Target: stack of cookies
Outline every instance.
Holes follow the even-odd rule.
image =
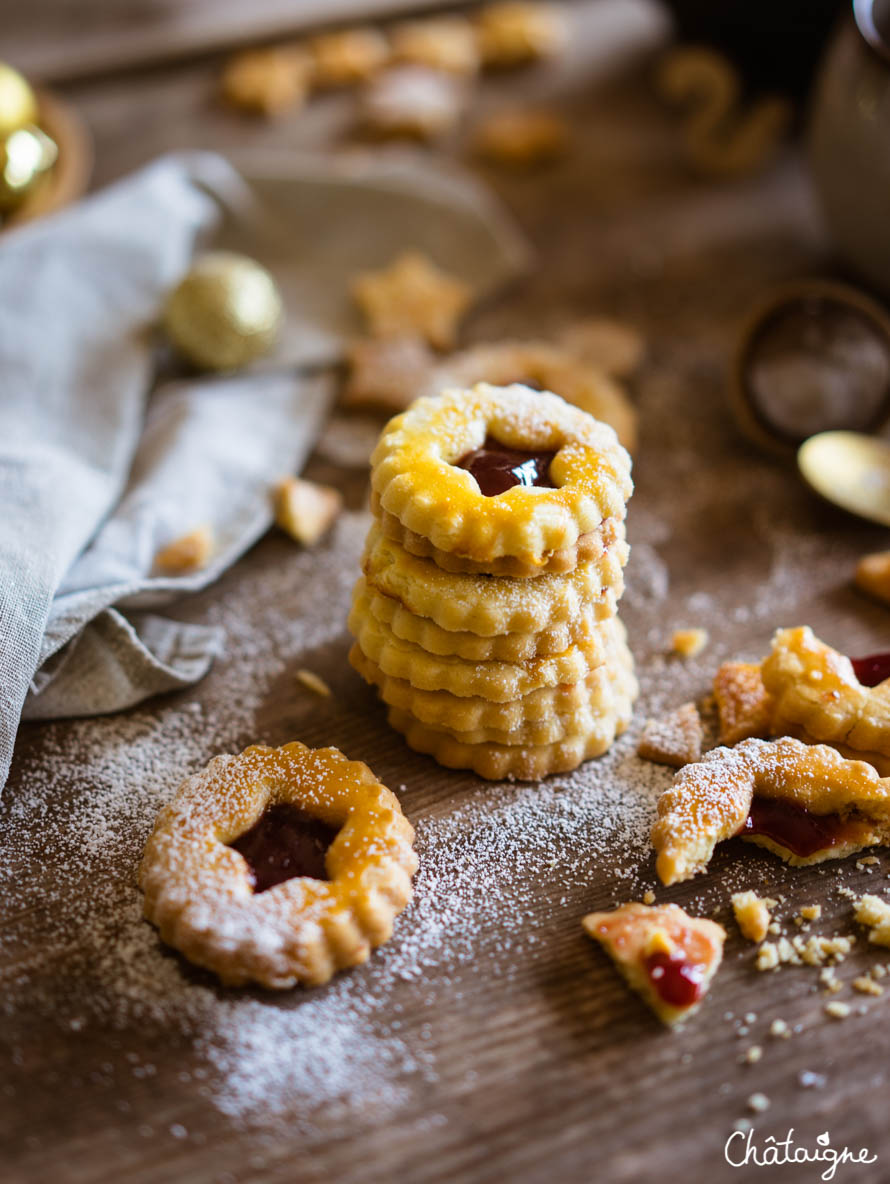
[[[637,690],[625,630],[616,613],[628,551],[624,531],[625,506],[632,491],[629,457],[612,428],[556,396],[517,384],[501,388],[483,384],[419,400],[386,426],[372,458],[372,508],[376,518],[369,533],[349,621],[355,640],[349,660],[388,705],[390,722],[413,748],[450,767],[471,769],[483,777],[534,780],[571,769],[606,750],[628,724]]]

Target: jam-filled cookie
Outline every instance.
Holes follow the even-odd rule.
[[[364,579],[371,588],[395,599],[417,616],[429,618],[445,630],[468,631],[487,637],[516,632],[535,633],[571,621],[584,611],[594,611],[602,619],[615,615],[617,600],[623,590],[623,567],[627,553],[627,544],[618,545],[596,565],[582,565],[566,576],[544,575],[532,580],[512,580],[484,576],[447,573],[431,560],[417,559],[384,535],[374,526],[369,533],[363,560]]]
[[[477,561],[453,552],[440,550],[424,537],[408,529],[393,515],[382,509],[379,497],[371,492],[371,507],[381,531],[412,555],[431,559],[444,570],[458,574],[487,575],[517,579],[528,579],[544,574],[569,574],[578,566],[604,562],[610,571],[616,552],[626,559],[624,522],[615,519],[607,519],[599,529],[580,536],[576,545],[551,552],[538,562],[527,561],[515,556],[505,556],[489,561]]]
[[[890,779],[881,779],[875,769],[865,761],[844,759],[834,748],[824,745],[807,745],[789,736],[770,742],[750,738],[732,749],[721,747],[708,752],[699,762],[684,767],[660,798],[651,838],[657,854],[657,872],[665,885],[686,880],[705,869],[718,842],[737,836],[767,848],[795,867],[847,856],[868,847],[890,842]]]
[[[584,917],[582,923],[586,933],[602,945],[630,987],[637,992],[665,1024],[672,1025],[685,1019],[698,1009],[721,962],[726,932],[720,925],[707,919],[692,917],[675,904],[649,906],[639,903],[628,903],[612,911],[592,913]]]
[[[562,653],[571,646],[587,647],[595,640],[600,619],[594,608],[585,609],[575,618],[536,633],[512,632],[492,637],[483,637],[468,631],[451,631],[443,629],[432,620],[412,614],[397,600],[373,590],[361,576],[354,590],[354,602],[361,600],[367,607],[368,612],[389,628],[396,637],[420,647],[429,654],[457,657],[469,662],[499,661],[513,663],[521,663]]]
[[[418,721],[438,730],[468,734],[477,730],[488,730],[528,737],[534,733],[530,725],[548,725],[554,734],[548,739],[538,738],[528,743],[542,744],[569,733],[572,720],[614,714],[618,703],[636,698],[637,686],[633,671],[633,658],[622,642],[606,661],[577,683],[545,687],[506,703],[493,702],[481,696],[459,697],[444,691],[419,691],[406,680],[388,676],[354,644],[350,652],[350,662],[366,682],[376,687],[384,703],[414,716]],[[543,737],[544,730],[542,726],[534,735]]]
[[[878,752],[890,760],[890,654],[875,655],[867,659],[852,660],[817,639],[808,626],[779,630],[774,638],[772,652],[760,666],[763,685],[772,702],[772,727],[775,732],[801,728],[816,741],[846,745],[853,750]]]
[[[778,630],[773,639],[772,650],[761,664],[725,663],[718,671],[713,685],[719,713],[721,743],[732,743],[749,736],[791,735],[808,743],[829,743],[844,755],[869,761],[883,775],[890,775],[890,654],[877,654],[853,660],[819,640],[807,626]]]
[[[159,927],[162,939],[191,961],[216,973],[227,986],[254,982],[276,989],[324,983],[338,970],[358,964],[390,937],[394,920],[412,896],[411,878],[418,864],[412,846],[414,833],[395,796],[360,762],[350,761],[334,748],[312,750],[296,742],[277,749],[254,745],[239,755],[216,756],[202,772],[185,780],[174,801],[161,812],[147,845],[140,873],[146,917]]]
[[[549,392],[538,392],[522,386],[496,387],[481,383],[471,389],[446,391],[434,398],[421,398],[387,425],[372,456],[372,486],[383,510],[397,518],[405,528],[428,539],[435,547],[483,563],[509,556],[541,568],[551,553],[576,546],[581,536],[601,528],[606,520],[625,517],[625,504],[632,491],[629,454],[619,443],[613,429]]]
[[[471,387],[480,381],[499,386],[520,385],[541,391],[553,392],[582,410],[613,427],[621,444],[632,453],[637,444],[637,415],[621,386],[602,369],[582,359],[568,350],[543,342],[504,341],[476,346],[451,356],[432,372],[428,384],[429,393],[437,393],[443,389]]]

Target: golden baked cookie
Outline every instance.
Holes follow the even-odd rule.
[[[537,109],[509,109],[496,112],[481,122],[474,136],[474,148],[479,155],[496,164],[518,169],[529,169],[552,163],[565,155],[569,142],[569,130],[565,119],[555,112]]]
[[[233,106],[250,113],[272,117],[293,110],[302,105],[308,93],[312,72],[310,59],[299,46],[283,46],[257,50],[248,50],[235,55],[226,63],[221,80],[221,92],[224,99]]]
[[[604,715],[595,720],[592,729],[583,735],[565,738],[550,744],[535,746],[519,744],[466,743],[420,722],[414,715],[395,708],[389,708],[388,717],[391,726],[403,734],[408,745],[416,751],[432,756],[438,763],[450,768],[467,769],[488,780],[540,780],[552,774],[572,771],[585,761],[604,754],[629,723],[633,705],[628,701],[617,707],[614,713]]]
[[[778,630],[773,639],[772,652],[761,664],[761,676],[765,690],[771,698],[771,728],[774,734],[800,728],[820,743],[843,744],[855,750],[875,751],[890,759],[890,655],[879,655],[856,663],[818,639],[808,626]],[[885,668],[887,676],[877,682],[872,681],[873,674],[882,675]]]
[[[498,387],[481,382],[471,389],[446,391],[436,398],[422,398],[386,426],[372,456],[372,486],[382,506],[408,529],[429,539],[434,546],[484,563],[508,555],[539,566],[550,553],[577,545],[580,536],[598,529],[606,519],[624,519],[626,500],[631,496],[630,457],[618,441],[613,429],[552,394],[520,386]]]
[[[368,81],[383,69],[390,59],[390,49],[386,36],[372,27],[362,27],[342,30],[320,35],[312,39],[309,44],[313,67],[312,76],[314,86],[321,88],[345,86]]]
[[[737,835],[766,848],[796,867],[845,856],[871,846],[890,842],[890,779],[881,779],[874,768],[863,761],[846,760],[833,747],[804,744],[788,736],[772,742],[749,738],[732,749],[721,747],[708,752],[701,760],[682,769],[659,800],[651,838],[657,854],[657,871],[664,884],[686,880],[705,869],[717,843]]]
[[[480,65],[480,58],[476,35],[471,23],[461,16],[445,16],[401,22],[394,27],[390,36],[394,60],[470,78],[477,73]]]
[[[354,598],[348,621],[348,627],[364,655],[378,665],[384,674],[409,681],[415,689],[448,692],[458,697],[482,697],[494,702],[509,702],[541,688],[581,681],[593,669],[605,662],[618,643],[626,638],[624,627],[616,616],[606,620],[597,628],[584,646],[573,644],[561,653],[533,659],[524,663],[511,663],[494,660],[470,663],[458,657],[429,654],[419,646],[396,637],[389,628],[370,613],[366,596],[360,590]]]
[[[637,415],[621,386],[602,369],[579,357],[577,353],[540,341],[508,341],[477,345],[451,356],[432,372],[424,393],[435,395],[446,389],[471,387],[480,382],[501,386],[518,385],[554,394],[614,428],[620,443],[632,453],[637,444]]]
[[[857,587],[885,604],[890,604],[890,551],[884,551],[863,556],[858,562],[855,571],[854,581]]]
[[[519,579],[530,578],[543,574],[565,574],[574,570],[578,565],[597,561],[617,542],[625,542],[624,522],[609,518],[595,531],[580,536],[576,545],[547,555],[540,563],[528,562],[517,557],[507,556],[485,562],[478,561],[452,552],[439,550],[427,539],[403,526],[399,519],[382,509],[378,496],[372,491],[371,508],[384,534],[399,544],[412,555],[432,559],[442,570],[462,574],[478,574]]]
[[[637,992],[664,1023],[672,1025],[687,1018],[697,1010],[721,962],[726,932],[719,924],[706,919],[692,917],[675,904],[649,906],[639,903],[629,903],[609,912],[595,912],[584,917],[582,923],[586,934],[601,944],[631,988]]]
[[[362,561],[365,579],[370,588],[399,601],[412,614],[431,619],[444,630],[473,632],[487,638],[516,632],[537,633],[575,620],[582,614],[593,612],[602,619],[614,615],[623,586],[623,567],[627,552],[626,544],[613,548],[605,559],[593,565],[581,565],[568,575],[542,575],[531,581],[447,573],[432,561],[411,556],[372,525]]]
[[[436,140],[452,129],[458,122],[465,105],[465,90],[458,79],[441,71],[414,65],[397,65],[389,68],[375,77],[363,90],[360,110],[362,125],[369,135],[382,139]]]
[[[418,721],[438,730],[458,734],[484,730],[527,735],[530,743],[543,744],[569,733],[572,719],[613,713],[620,699],[634,700],[638,690],[633,671],[633,658],[623,641],[606,662],[593,670],[581,682],[543,688],[507,703],[497,703],[481,697],[458,697],[444,691],[419,691],[407,681],[388,676],[354,644],[348,659],[365,681],[376,687],[384,703],[414,716]]]
[[[352,284],[353,297],[366,319],[371,334],[376,337],[418,335],[435,348],[446,349],[453,346],[458,323],[472,301],[473,293],[469,285],[441,270],[420,252],[408,251],[398,256],[389,266],[381,270],[358,273]]]
[[[601,618],[596,608],[584,610],[574,619],[537,633],[512,632],[492,637],[481,637],[468,631],[447,631],[429,619],[417,616],[405,609],[398,600],[369,588],[364,578],[360,576],[353,597],[366,597],[369,612],[398,638],[420,647],[428,653],[445,657],[457,657],[469,662],[497,661],[519,663],[559,654],[574,645],[584,648],[591,644],[597,632]]]
[[[394,920],[412,896],[411,878],[418,864],[412,846],[414,833],[395,796],[378,781],[364,763],[351,761],[334,748],[313,750],[295,742],[276,749],[255,745],[239,755],[219,756],[182,784],[173,802],[160,812],[139,871],[146,917],[158,926],[163,940],[231,986],[255,982],[276,989],[324,983],[339,969],[356,965],[390,937]]]
[[[477,32],[479,48],[484,66],[492,68],[511,68],[556,55],[566,44],[568,32],[564,15],[559,8],[550,3],[530,2],[526,0],[504,0],[504,2],[492,3],[482,9],[477,18]]]
[[[759,664],[728,662],[720,666],[714,679],[713,690],[718,711],[720,744],[732,746],[747,737],[769,737],[772,717],[772,703],[763,685]]]

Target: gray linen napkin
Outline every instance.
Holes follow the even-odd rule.
[[[243,163],[241,172],[211,153],[166,157],[71,210],[0,240],[0,783],[6,779],[19,719],[107,713],[200,679],[225,642],[215,629],[172,621],[149,611],[210,583],[269,527],[271,484],[303,465],[331,403],[332,377],[311,370],[337,360],[346,337],[360,330],[348,293],[348,278],[362,268],[385,266],[401,249],[417,248],[474,284],[481,297],[526,264],[524,244],[486,192],[468,178],[384,156]],[[152,392],[152,328],[165,293],[186,270],[197,244],[243,250],[272,268],[285,296],[286,325],[277,354],[238,376],[165,384]],[[176,578],[152,573],[152,560],[159,546],[203,522],[212,526],[218,546],[207,569]]]

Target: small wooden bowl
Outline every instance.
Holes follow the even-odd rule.
[[[58,148],[58,157],[52,168],[37,183],[21,203],[3,220],[0,231],[7,230],[60,209],[75,201],[86,192],[93,168],[93,147],[92,138],[86,123],[74,107],[46,91],[37,90],[40,126],[55,142]]]

